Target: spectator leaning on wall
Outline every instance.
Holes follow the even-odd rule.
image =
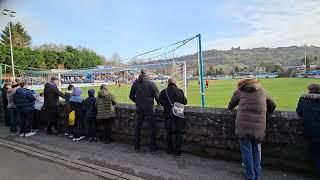
[[[156,120],[154,116],[155,109],[154,108],[154,100],[156,100],[159,106],[159,91],[155,83],[149,80],[144,70],[141,70],[141,72],[137,80],[132,85],[129,97],[136,105],[136,116],[137,122],[135,134],[135,150],[136,152],[140,151],[140,147],[141,131],[143,124],[143,122],[145,119],[149,121],[149,125],[151,130],[150,145],[150,151],[152,155],[157,150],[156,139]]]
[[[306,138],[309,142],[310,146],[310,150],[311,154],[310,157],[314,163],[317,172],[320,174],[320,85],[318,84],[312,84],[308,86],[308,93],[300,97],[300,98],[296,112],[297,112],[299,116],[303,118],[304,130]]]
[[[231,110],[238,106],[238,108],[235,125],[236,132],[236,136],[240,138],[240,145],[242,160],[244,164],[246,171],[246,175],[247,179],[252,180],[261,180],[261,142],[264,140],[266,127],[266,116],[267,112],[272,113],[275,109],[276,105],[270,96],[266,92],[262,87],[258,81],[254,76],[247,76],[249,77],[242,78],[238,84],[238,88],[234,93],[231,99],[229,104],[228,109]]]

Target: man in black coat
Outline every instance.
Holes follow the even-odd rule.
[[[317,171],[320,175],[320,85],[318,84],[312,84],[308,86],[309,93],[302,96],[299,101],[298,106],[296,110],[299,116],[303,118],[304,129],[305,135],[310,144],[311,156],[311,158],[313,161]]]
[[[58,82],[59,84],[59,79],[56,77],[52,77],[50,82],[49,82],[45,84],[44,93],[44,107],[48,120],[47,133],[49,134],[54,133],[52,134],[57,134],[58,111],[59,96],[60,97],[65,98],[65,95],[61,92],[59,90],[57,86]]]
[[[157,150],[156,139],[156,121],[154,117],[154,111],[155,113],[154,105],[154,101],[155,99],[159,105],[159,91],[155,83],[147,79],[146,73],[142,70],[141,69],[141,73],[138,79],[132,85],[129,97],[136,105],[136,112],[137,124],[135,134],[135,151],[139,151],[140,149],[141,130],[142,128],[144,119],[147,119],[149,121],[149,125],[151,129],[151,134],[150,149],[151,153],[153,153]]]
[[[173,115],[172,110],[172,105],[175,101],[176,102],[186,105],[187,104],[187,100],[184,94],[183,90],[179,89],[176,85],[173,79],[169,79],[168,82],[168,87],[165,89],[161,91],[159,101],[160,99],[160,103],[164,108],[164,116],[166,124],[167,134],[167,140],[168,144],[167,149],[167,153],[176,157],[180,157],[181,156],[182,134],[182,130],[184,127],[184,119],[178,117]],[[175,146],[173,143],[173,138],[175,138]]]

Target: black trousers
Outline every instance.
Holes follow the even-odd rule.
[[[112,127],[114,119],[115,118],[112,118],[108,119],[103,119],[102,122],[103,120],[104,132],[104,138],[106,139],[103,139],[107,142],[111,142],[112,138],[111,140],[112,132]]]
[[[10,119],[10,113],[6,107],[4,110],[5,122],[5,126],[10,126],[10,121],[11,117]]]
[[[79,116],[79,117],[76,116],[74,128],[74,134],[73,134],[75,138],[79,138],[81,136],[85,136],[85,127],[86,129],[84,118]]]
[[[33,111],[29,112],[19,112],[20,118],[20,133],[30,133],[31,131],[32,122],[33,118]]]
[[[167,137],[168,146],[167,148],[167,152],[171,154],[172,153],[176,155],[181,155],[182,137],[182,131],[184,127],[184,119],[171,115],[166,118]]]
[[[39,124],[41,120],[41,110],[39,110],[35,109],[34,112],[34,117],[32,125],[32,129],[37,130],[35,129],[39,129]]]
[[[51,110],[47,109],[49,110],[46,110],[45,115],[46,117],[44,118],[48,119],[48,123],[47,130],[48,133],[51,133],[51,129],[53,128],[57,130],[58,128],[58,110],[53,109]]]
[[[136,148],[140,148],[141,135],[141,131],[143,126],[143,123],[145,119],[148,121],[150,133],[150,150],[155,150],[157,149],[156,140],[157,131],[156,126],[156,121],[154,117],[154,116],[153,112],[152,114],[137,114],[136,116],[137,122],[135,132],[135,146]]]
[[[97,122],[96,118],[86,118],[87,123],[88,127],[88,137],[90,137],[95,138],[96,136]]]

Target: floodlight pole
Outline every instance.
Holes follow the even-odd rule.
[[[15,72],[14,65],[13,50],[12,39],[11,26],[11,22],[10,18],[12,18],[16,16],[14,15],[16,12],[6,9],[5,10],[4,8],[2,13],[4,16],[8,16],[9,22],[9,35],[10,43],[11,59],[12,73],[13,81],[15,81]]]
[[[199,51],[198,59],[199,61],[199,73],[200,83],[201,99],[201,105],[203,109],[205,107],[205,103],[204,86],[204,73],[203,60],[202,53],[201,38],[201,34],[199,34],[195,36],[198,37]]]

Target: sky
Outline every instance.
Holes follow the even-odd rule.
[[[200,33],[202,37],[202,43],[203,49],[221,49],[226,50],[232,47],[250,48],[261,47],[280,47],[296,45],[300,46],[304,44],[320,46],[320,0],[201,0],[163,0],[159,1],[143,0],[28,0],[0,0],[0,10],[7,8],[17,12],[13,21],[20,21],[32,37],[32,46],[38,46],[45,43],[52,43],[84,47],[94,50],[99,54],[109,57],[116,52],[123,58],[131,57],[143,52],[156,48],[184,39],[188,38]],[[197,42],[189,42],[196,45],[182,52],[186,54],[197,52]],[[3,29],[8,21],[6,17],[0,15],[0,29]]]

